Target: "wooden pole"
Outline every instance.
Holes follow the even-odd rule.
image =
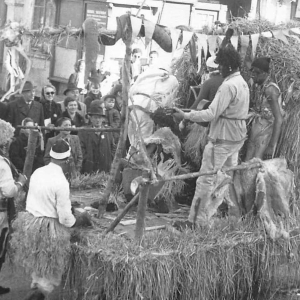
[[[106,229],[105,234],[106,234],[114,230],[115,228],[119,223],[122,219],[127,213],[138,201],[139,197],[139,193],[137,193],[132,199],[125,207],[121,213],[116,217],[110,225],[109,228]]]
[[[205,176],[217,174],[218,170],[214,170],[216,171],[205,172],[207,173],[196,172],[187,174],[179,175],[161,179],[156,182],[156,183],[168,181],[177,180],[182,180],[199,177],[201,176]],[[259,168],[263,165],[259,162],[254,162],[256,163],[244,163],[240,165],[235,166],[222,169],[221,170],[221,171],[226,173],[228,172],[240,170],[244,170],[248,169],[249,170],[255,168]]]
[[[25,129],[33,129],[37,130],[38,129],[52,131],[65,131],[78,132],[82,131],[91,132],[118,132],[122,129],[118,128],[97,128],[83,127],[73,128],[55,127],[37,126],[20,126],[20,125],[16,127],[18,128]]]
[[[39,132],[35,130],[30,130],[29,135],[28,141],[27,150],[23,171],[23,174],[27,176],[27,178],[30,178],[32,171],[33,163],[35,155],[37,140],[38,140]]]
[[[150,184],[146,182],[139,185],[139,200],[137,212],[136,226],[135,229],[135,238],[136,242],[140,245],[141,244],[145,228],[145,219],[146,213],[147,203],[149,192]],[[149,173],[145,171],[142,176],[142,178],[146,180],[150,178],[150,174]]]
[[[126,43],[126,52],[123,64],[122,73],[122,98],[123,102],[121,114],[121,130],[117,148],[113,161],[111,168],[109,179],[105,189],[99,200],[98,217],[102,217],[104,213],[106,205],[107,205],[110,194],[120,165],[121,159],[123,156],[126,138],[125,135],[127,131],[126,130],[128,126],[128,98],[131,78],[130,77],[131,56],[132,48],[132,41]]]

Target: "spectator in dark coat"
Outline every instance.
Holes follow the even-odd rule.
[[[11,161],[18,170],[19,172],[23,172],[26,156],[28,143],[29,129],[21,129],[20,132],[19,136],[11,143],[9,151],[9,156]],[[38,168],[44,166],[43,156],[43,145],[41,145],[41,138],[39,138],[38,141],[36,148],[33,164],[32,171],[33,172]],[[26,118],[23,120],[21,125],[26,126],[34,126],[34,121],[30,118]]]
[[[92,101],[96,100],[100,100],[102,96],[100,89],[100,81],[101,79],[97,72],[95,71],[96,72],[92,72],[91,76],[87,79],[89,79],[89,91],[87,95],[84,100],[84,102],[86,106],[87,111],[89,111],[90,105]]]
[[[71,155],[69,159],[69,176],[73,178],[80,174],[81,169],[82,165],[82,152],[79,137],[76,135],[72,135],[71,136],[70,131],[61,131],[58,135],[54,137],[49,139],[47,143],[45,152],[44,159],[45,164],[49,164],[51,160],[50,153],[51,148],[58,140],[62,139],[68,142],[70,146],[71,150]],[[63,117],[58,120],[57,125],[59,127],[71,127],[71,121],[68,117]]]
[[[83,132],[82,131],[78,134],[80,139],[83,157],[82,173],[91,173],[100,171],[109,172],[110,170],[115,150],[115,145],[111,133],[107,132],[89,132],[91,131]],[[98,105],[99,100],[96,100],[91,103],[89,114],[88,112],[92,128],[103,128],[106,121],[106,116],[104,112],[102,107]]]
[[[25,118],[32,118],[33,122],[40,126],[44,126],[44,117],[43,106],[39,102],[35,101],[34,102],[35,90],[36,87],[30,81],[26,81],[22,93],[22,97],[12,102],[8,102],[8,106],[7,121],[11,123],[16,129],[15,134],[17,136],[20,130],[16,126],[20,125]]]
[[[113,108],[115,107],[115,103],[116,97],[113,95],[105,95],[107,96],[103,97],[104,105],[105,103],[106,116],[108,120],[108,125],[113,128],[120,128],[120,121],[121,123],[120,113],[117,109]],[[119,132],[113,132],[113,134],[114,142],[117,144],[119,137]]]
[[[45,122],[45,126],[52,127],[54,127],[58,119],[62,117],[61,105],[54,100],[56,92],[56,88],[52,85],[50,84],[43,87],[41,93],[41,98],[40,103],[42,104],[43,108]],[[46,145],[48,139],[52,137],[54,137],[55,133],[54,131],[47,131],[45,135],[45,143]]]
[[[5,120],[6,120],[7,112],[7,104],[3,102],[0,102],[0,119]]]

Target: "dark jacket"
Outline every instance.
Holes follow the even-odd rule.
[[[109,172],[110,170],[115,150],[115,145],[111,133],[107,132],[102,132],[98,135],[94,132],[82,132],[82,131],[78,134],[80,139],[83,157],[82,173],[91,173],[99,171]]]
[[[7,104],[3,102],[0,102],[0,119],[5,120],[6,120],[7,114]]]
[[[13,164],[18,170],[19,172],[23,172],[26,156],[28,140],[28,136],[25,134],[21,132],[19,136],[11,143],[9,151],[9,155],[10,159]],[[40,143],[36,143],[38,144],[36,148],[35,155],[33,163],[32,172],[33,172],[38,168],[44,166],[43,155],[43,151],[41,150]]]
[[[44,115],[44,119],[51,119],[51,124],[53,124],[55,125],[57,121],[62,115],[61,105],[53,100],[54,101],[43,100],[43,99],[39,102],[42,104],[43,108]]]
[[[71,157],[72,155],[71,164],[71,172],[74,173],[74,171],[81,171],[83,157],[82,156],[82,152],[79,137],[75,135],[71,135],[66,139],[70,145],[71,149]],[[49,139],[46,146],[44,157],[44,162],[47,166],[49,163],[51,159],[50,154],[51,147],[60,139],[62,138],[59,135]]]
[[[76,127],[81,127],[85,125],[85,122],[83,117],[77,112],[76,113],[74,119],[72,120],[67,110],[66,110],[62,113],[62,117],[66,117],[71,119],[71,124],[75,126]]]
[[[110,109],[106,109],[106,115],[108,119],[108,125],[113,128],[119,128],[120,126],[121,119],[120,118],[120,114],[118,110],[114,108]]]
[[[89,112],[90,105],[92,101],[96,100],[100,100],[102,96],[100,91],[98,94],[94,94],[91,92],[89,92],[86,97],[85,96],[84,102],[86,105],[87,112]]]
[[[32,120],[40,126],[44,126],[44,117],[43,106],[37,101],[32,101],[30,108],[28,105],[25,101],[23,97],[11,102],[8,103],[7,121],[11,123],[13,127],[17,128],[18,125],[21,125],[22,121],[27,117],[31,118]],[[16,129],[15,133],[16,137],[21,129]]]
[[[120,128],[120,127],[121,120],[120,113],[117,109],[113,108],[111,109],[107,109],[106,111],[106,115],[108,119],[108,125],[113,128]],[[112,134],[114,141],[115,145],[116,143],[117,145],[120,134],[119,132],[113,132]]]

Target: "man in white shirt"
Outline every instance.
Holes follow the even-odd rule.
[[[12,246],[16,249],[14,258],[16,263],[25,267],[27,271],[31,273],[32,279],[31,288],[38,288],[33,294],[26,298],[26,300],[42,300],[53,291],[56,286],[59,286],[63,274],[68,262],[68,256],[70,252],[70,232],[69,228],[76,226],[90,226],[91,224],[86,214],[82,214],[76,218],[72,213],[71,208],[71,202],[69,196],[69,184],[64,174],[64,172],[67,167],[70,154],[70,146],[65,140],[59,140],[52,147],[50,152],[51,162],[47,165],[36,170],[31,177],[26,205],[26,212],[19,213],[17,218],[13,225],[14,231],[11,242]]]

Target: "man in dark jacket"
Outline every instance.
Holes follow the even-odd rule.
[[[18,134],[20,130],[16,127],[21,124],[24,119],[28,117],[32,119],[34,122],[40,126],[44,126],[44,114],[42,105],[38,101],[34,101],[35,91],[36,86],[33,86],[32,82],[26,80],[22,93],[22,97],[12,102],[8,103],[7,121],[11,123],[14,128],[16,128],[15,135],[19,135]]]
[[[109,172],[111,167],[112,162],[115,149],[113,138],[110,132],[96,132],[86,131],[88,132],[81,131],[78,135],[80,139],[81,143],[82,153],[83,157],[82,172],[85,173],[91,173],[99,171]],[[88,115],[93,128],[103,128],[107,118],[101,106],[102,101],[98,100],[94,100],[91,104],[90,109]]]

